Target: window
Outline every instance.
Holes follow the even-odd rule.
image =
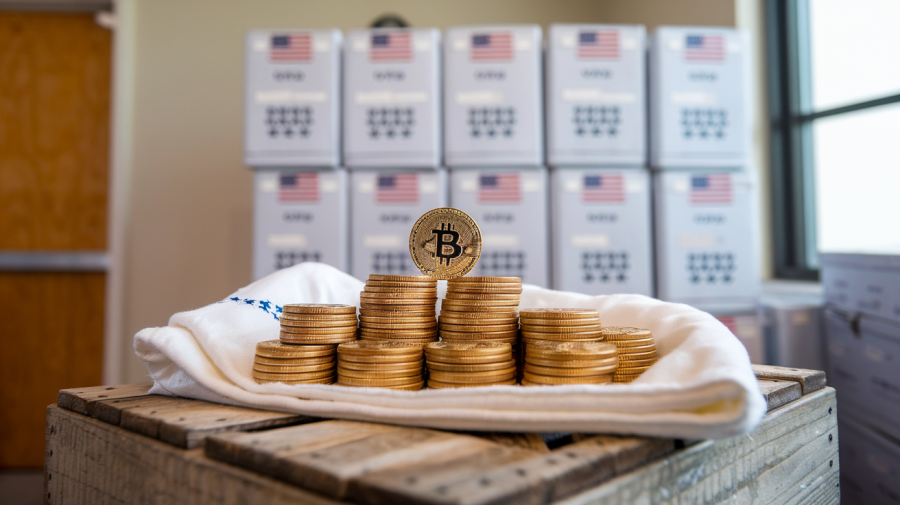
[[[895,28],[900,15],[900,2],[893,0],[767,0],[767,14],[773,208],[776,276],[787,278],[817,278],[818,251],[854,251],[900,244],[900,130],[900,31]]]

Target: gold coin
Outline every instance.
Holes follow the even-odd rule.
[[[438,335],[438,331],[437,327],[425,328],[420,329],[416,328],[410,329],[382,329],[365,327],[360,329],[360,334],[363,335],[389,336],[394,335],[402,335],[410,337],[416,337],[421,338]]]
[[[470,325],[482,323],[485,325],[505,325],[518,324],[518,318],[514,316],[494,317],[493,314],[487,315],[483,314],[479,314],[481,317],[462,318],[449,315],[442,313],[437,321],[441,324],[466,325]]]
[[[457,299],[445,298],[442,302],[442,307],[452,310],[452,306],[463,307],[465,311],[473,307],[517,307],[519,303],[519,299],[509,300],[502,300],[486,299],[482,300],[478,299]]]
[[[507,380],[493,382],[471,383],[447,383],[434,380],[429,378],[427,387],[435,389],[454,388],[477,387],[481,387],[505,385],[516,385],[516,380],[515,378]]]
[[[516,331],[518,330],[518,324],[514,323],[506,324],[486,324],[482,325],[466,324],[454,324],[441,322],[439,326],[442,331],[445,330],[453,332],[465,332],[469,333],[476,332],[486,332],[490,333]]]
[[[338,365],[337,370],[339,378],[344,377],[359,379],[378,379],[401,378],[416,376],[421,380],[423,376],[423,368],[411,369],[389,370],[362,371],[344,368]]]
[[[436,321],[435,316],[392,316],[388,317],[382,316],[372,316],[360,315],[360,321],[363,322],[380,323],[380,324],[397,322],[406,323],[427,323]]]
[[[337,361],[341,368],[360,371],[401,371],[423,369],[425,363],[423,359],[413,361],[397,363],[388,363],[384,362],[374,363],[362,363],[354,361],[350,361],[342,358]]]
[[[420,293],[407,291],[386,293],[372,293],[364,291],[360,292],[360,299],[369,301],[370,300],[382,300],[405,299],[423,300],[425,299],[432,300],[437,300],[437,295],[436,290],[425,293]]]
[[[426,361],[426,366],[429,371],[433,370],[451,372],[475,372],[501,370],[516,366],[516,360],[512,359],[490,363],[449,363],[430,360]]]
[[[620,360],[625,361],[637,361],[653,359],[658,359],[657,351],[651,351],[640,353],[634,353],[628,352],[624,349],[620,351]]]
[[[479,227],[469,215],[457,209],[446,207],[431,210],[422,215],[413,226],[410,234],[409,247],[412,259],[421,272],[435,279],[450,279],[464,275],[472,269],[481,255],[482,239]]]
[[[383,298],[379,299],[375,298],[360,298],[360,307],[367,308],[372,308],[378,310],[392,310],[392,308],[397,306],[424,307],[434,306],[438,298],[434,297],[432,298],[415,299],[413,298],[394,298],[396,299]]]
[[[452,365],[482,365],[508,362],[511,358],[511,354],[506,354],[479,356],[445,356],[428,354],[426,363],[442,363]]]
[[[616,365],[599,367],[583,367],[579,368],[571,367],[548,367],[535,365],[525,362],[524,371],[544,376],[563,377],[582,377],[608,375],[613,374],[616,370]]]
[[[655,357],[644,359],[639,360],[631,359],[620,360],[620,366],[625,367],[635,367],[650,366],[660,361]]]
[[[280,330],[282,334],[305,335],[336,335],[355,334],[357,330],[357,325],[352,326],[332,327],[299,327],[281,326]]]
[[[571,333],[541,333],[522,330],[521,333],[523,339],[530,339],[546,341],[602,341],[597,332]]]
[[[574,377],[560,377],[539,375],[530,372],[526,370],[523,375],[523,380],[533,383],[558,385],[571,384],[600,384],[612,382],[613,375],[611,373],[604,375],[596,376]]]
[[[272,373],[253,370],[251,375],[255,378],[270,380],[299,380],[322,379],[335,375],[335,369],[327,369],[327,370],[311,372],[297,373]]]
[[[370,343],[359,341],[338,346],[337,350],[340,358],[342,358],[353,355],[363,355],[367,356],[378,355],[395,355],[414,356],[418,359],[422,359],[422,350],[421,348],[401,343]]]
[[[308,322],[341,322],[345,323],[353,321],[357,319],[356,313],[350,314],[299,314],[283,313],[280,317],[281,322],[287,321]]]
[[[501,285],[479,286],[472,285],[471,287],[467,286],[460,286],[448,287],[447,293],[462,294],[495,294],[520,295],[523,291],[521,285],[517,286],[513,285]]]
[[[390,286],[376,286],[365,284],[363,292],[376,294],[401,293],[412,293],[426,295],[426,294],[437,296],[437,287],[420,287],[412,286],[408,287]]]
[[[287,304],[282,307],[283,313],[292,314],[356,314],[356,307],[351,305],[337,304]]]
[[[652,333],[646,329],[631,327],[616,327],[610,326],[604,328],[604,335],[612,338],[617,337],[647,338],[652,336]]]
[[[335,359],[335,352],[329,352],[328,354],[315,357],[289,358],[274,358],[262,356],[257,354],[254,359],[254,363],[276,366],[309,365],[319,364],[333,362]]]
[[[482,340],[505,339],[518,338],[518,330],[495,332],[460,332],[441,329],[440,332],[441,339],[456,340]]]
[[[379,337],[366,336],[362,337],[362,341],[379,342],[397,342],[424,347],[425,344],[431,343],[437,341],[437,337],[423,338],[395,338]]]
[[[426,356],[430,356],[426,359],[431,359],[431,356],[476,356],[499,355],[505,355],[511,352],[511,345],[504,343],[485,343],[455,344],[443,342],[435,342],[427,345],[425,349]]]
[[[581,360],[610,358],[618,355],[618,351],[616,347],[608,343],[596,342],[565,342],[567,343],[539,344],[526,345],[526,359],[533,357],[547,359],[556,359],[569,360],[576,359]]]
[[[350,362],[362,364],[375,365],[408,366],[423,359],[422,355],[410,354],[402,354],[390,355],[379,354],[373,355],[351,354],[343,354],[338,357],[338,362],[345,363]],[[408,344],[404,342],[385,342],[363,341],[358,341],[359,343],[368,344],[380,344],[384,343],[393,344],[400,344],[408,346],[422,348],[416,344]]]
[[[538,356],[526,355],[523,362],[539,366],[550,367],[575,368],[587,368],[598,367],[617,366],[619,362],[616,356],[594,359],[549,359]]]
[[[646,366],[628,367],[624,367],[620,366],[617,370],[616,373],[623,375],[636,374],[641,374],[649,369],[653,365],[648,365]]]
[[[333,361],[320,364],[300,365],[270,365],[254,363],[252,370],[256,371],[278,373],[289,373],[312,372],[327,370],[332,370],[336,365],[336,361],[332,360]]]
[[[438,326],[436,321],[433,320],[428,323],[403,323],[399,322],[391,323],[380,323],[364,322],[360,323],[360,328],[365,329],[401,329],[405,330],[414,329],[426,329],[437,328]]]
[[[436,313],[434,306],[423,306],[419,307],[396,307],[384,309],[360,309],[360,317],[366,316],[367,317],[435,317]]]
[[[457,293],[448,291],[444,299],[473,300],[496,300],[519,301],[521,297],[516,294],[483,293]]]
[[[604,339],[605,342],[615,345],[624,352],[634,353],[637,352],[649,352],[655,349],[655,344],[652,340],[648,341],[644,340],[640,341],[611,341]]]
[[[305,384],[333,384],[336,378],[336,375],[320,379],[298,380],[269,380],[257,378],[254,378],[255,382],[259,384],[272,383],[282,383],[290,385]]]
[[[520,310],[520,317],[526,319],[599,319],[599,311],[589,309],[547,308],[538,308],[536,309],[524,309]]]
[[[280,338],[281,342],[287,344],[298,344],[302,345],[313,344],[340,344],[348,342],[352,342],[357,340],[356,334],[350,334],[342,335],[338,334],[334,335],[325,335],[321,336],[311,335],[299,335],[287,333],[281,333]]]
[[[436,280],[432,277],[424,275],[396,275],[374,274],[369,274],[368,281],[402,282],[413,282],[436,283]]]
[[[506,343],[511,345],[515,345],[518,341],[518,337],[512,338],[472,339],[441,339],[441,342],[449,344],[461,344],[484,343]]]
[[[480,383],[488,381],[493,382],[505,380],[514,379],[517,373],[515,366],[503,370],[483,372],[448,372],[433,370],[429,370],[429,378],[441,382],[462,384],[469,383]]]
[[[481,306],[477,307],[453,305],[452,307],[448,306],[443,306],[447,308],[442,308],[441,315],[448,311],[452,311],[456,312],[467,311],[477,312],[488,315],[490,317],[494,317],[499,314],[508,314],[515,309],[515,307],[507,306]]]
[[[490,312],[480,311],[474,311],[470,309],[460,310],[451,310],[442,307],[440,314],[441,317],[460,319],[478,320],[497,319],[514,319],[518,322],[518,314],[515,308],[509,307],[490,311]]]
[[[395,386],[381,386],[386,389],[414,391],[421,390],[425,384],[424,380],[417,383],[409,385]]]
[[[534,338],[522,336],[520,341],[524,344],[531,345],[535,345],[571,343],[599,343],[602,341],[597,338],[573,338],[555,339],[557,340],[542,338]]]
[[[311,328],[326,329],[341,329],[356,328],[357,322],[355,321],[347,323],[346,321],[339,324],[334,324],[319,322],[299,322],[299,324],[295,324],[295,322],[286,323],[283,319],[281,323],[281,328],[296,329],[307,329]]]
[[[342,375],[338,375],[338,383],[349,386],[362,387],[396,386],[409,385],[424,381],[422,375],[416,375],[408,377],[382,378],[360,378],[350,377]]]
[[[521,277],[513,277],[509,276],[505,277],[493,276],[461,276],[448,280],[448,286],[452,285],[478,283],[517,283],[521,285],[522,281]]]
[[[575,334],[585,333],[598,334],[601,328],[599,324],[591,326],[540,326],[524,324],[521,327],[523,331],[527,331],[535,333]]]
[[[367,280],[365,284],[366,287],[398,289],[436,289],[437,283],[436,279],[432,279],[428,281],[383,281]]]
[[[256,355],[272,358],[290,358],[309,357],[329,355],[335,353],[336,345],[294,345],[282,343],[280,340],[260,341],[256,347]]]

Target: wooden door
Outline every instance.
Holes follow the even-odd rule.
[[[102,253],[106,247],[111,60],[111,33],[95,23],[91,13],[26,13],[0,12],[0,254],[32,257],[36,250],[60,257],[75,257],[86,252]],[[54,402],[58,389],[100,384],[103,353],[104,272],[65,271],[43,271],[39,265],[24,269],[8,264],[0,270],[0,468],[43,467],[45,407]]]

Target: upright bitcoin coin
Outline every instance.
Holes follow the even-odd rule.
[[[482,239],[479,227],[469,215],[457,209],[451,208],[436,208],[422,215],[412,228],[409,243],[411,256],[416,265],[425,275],[438,279],[449,279],[463,276],[473,268],[481,255]]]

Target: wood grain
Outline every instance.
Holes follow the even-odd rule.
[[[273,505],[300,503],[322,505],[338,503],[265,476],[206,458],[201,449],[184,450],[156,440],[118,428],[73,412],[50,406],[47,410],[47,433],[45,477],[45,495],[47,504],[65,503],[192,504],[213,503],[224,505],[262,504]]]
[[[94,409],[98,403],[107,400],[135,397],[146,396],[153,383],[148,381],[140,383],[115,386],[101,386],[67,389],[60,390],[57,396],[57,405],[61,408],[89,416],[93,415]]]
[[[101,383],[103,348],[103,315],[105,275],[93,273],[22,273],[0,272],[0,385],[0,467],[42,467],[43,461],[45,406],[54,402],[60,389],[86,384]]]
[[[0,101],[0,125],[6,125],[0,134],[0,249],[25,250],[102,250],[106,248],[110,94],[111,33],[95,24],[91,13],[26,13],[0,12]]]
[[[764,365],[752,365],[754,373],[758,379],[771,379],[796,382],[800,384],[803,396],[822,389],[826,386],[826,376],[824,371],[793,368]]]
[[[800,383],[791,381],[771,380],[765,380],[759,379],[758,382],[760,391],[765,399],[767,404],[767,411],[773,410],[798,399],[802,396],[802,391]]]

